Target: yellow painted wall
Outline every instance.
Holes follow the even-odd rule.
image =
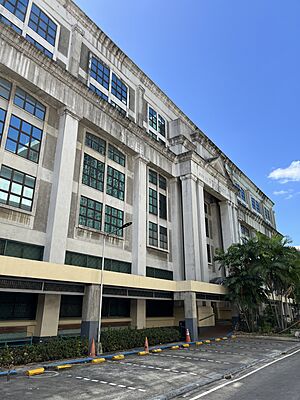
[[[173,317],[154,317],[150,318],[146,318],[146,328],[161,327],[166,327],[175,326],[175,318]]]

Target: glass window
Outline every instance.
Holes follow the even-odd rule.
[[[261,213],[260,205],[259,200],[258,202],[255,198],[251,197],[251,201],[252,209],[254,209],[256,212]]]
[[[117,109],[117,110],[122,116],[126,116],[127,115],[126,110],[125,110],[113,101],[111,99],[110,103],[113,107]]]
[[[271,221],[271,217],[270,210],[265,207],[264,208],[265,218],[269,221]],[[1,127],[0,130],[1,132]]]
[[[207,255],[208,263],[212,263],[212,261],[211,248],[209,244],[207,244]]]
[[[109,144],[108,149],[108,155],[109,159],[110,159],[123,166],[124,168],[125,166],[125,155],[121,152],[115,147],[113,145]]]
[[[9,100],[10,96],[11,88],[11,83],[8,81],[0,77],[0,96],[6,99],[7,100]]]
[[[48,42],[53,46],[55,45],[55,40],[56,36],[57,26],[42,10],[33,3],[32,6],[29,21],[29,27],[32,29]]]
[[[81,318],[82,314],[82,304],[83,298],[82,296],[74,295],[62,295],[61,298],[60,308],[60,312],[59,317],[62,318]]]
[[[6,166],[2,165],[0,173],[0,203],[6,204],[14,207],[19,208],[26,210],[31,211],[33,201],[35,185],[35,178],[31,176],[18,171]]]
[[[235,185],[238,190],[238,197],[244,201],[245,203],[246,201],[246,194],[244,189],[237,183]]]
[[[110,166],[108,166],[107,171],[107,182],[106,193],[121,200],[124,200],[125,186],[125,174],[122,173],[115,169]]]
[[[105,225],[104,229],[106,233],[113,233],[121,237],[123,236],[123,230],[117,228],[121,227],[123,224],[123,215],[124,215],[123,211],[117,209],[110,206],[106,206],[105,209]]]
[[[28,35],[26,35],[26,40],[33,44],[38,50],[42,51],[45,55],[51,59],[53,58],[53,54],[38,42],[30,36]]]
[[[0,143],[1,143],[3,131],[4,129],[5,120],[6,116],[6,111],[0,108]]]
[[[164,176],[159,175],[159,187],[164,190],[166,190],[167,186],[167,182],[166,178],[162,177]]]
[[[110,317],[130,317],[130,299],[118,298],[114,298],[104,297],[103,300],[103,317],[109,318]]]
[[[104,155],[105,155],[106,151],[106,141],[90,133],[86,133],[85,144],[89,147],[101,154]]]
[[[22,21],[24,22],[27,9],[28,5],[28,0],[0,0],[0,4],[2,5],[13,14]]]
[[[97,94],[100,98],[108,102],[108,96],[106,95],[100,90],[93,85],[91,83],[89,86],[90,90]]]
[[[43,121],[45,118],[46,109],[45,106],[38,101],[33,97],[23,90],[17,87],[15,96],[14,100],[14,104],[22,108]]]
[[[21,119],[14,115],[11,116],[11,117],[5,149],[20,156],[28,159],[38,164],[42,137],[43,131],[31,124]]]
[[[150,188],[149,189],[149,213],[156,215],[158,214],[158,210],[157,191]]]
[[[147,318],[160,317],[173,317],[174,313],[174,306],[173,301],[165,300],[146,300],[146,316]]]
[[[164,249],[168,249],[168,241],[167,232],[167,228],[160,226],[160,244],[160,248]]]
[[[159,215],[161,219],[167,219],[167,205],[166,196],[160,193],[159,196]]]
[[[149,105],[149,111],[148,109],[149,115],[149,124],[153,129],[157,130],[157,114],[155,110],[153,110]]]
[[[92,57],[90,75],[99,83],[108,90],[109,88],[110,73],[110,69],[107,67],[99,60],[94,57]]]
[[[149,277],[153,277],[159,279],[173,280],[173,272],[171,271],[166,270],[147,266],[146,269],[146,276]]]
[[[0,292],[0,302],[1,306],[0,311],[0,320],[6,321],[7,320],[35,320],[38,300],[38,294],[28,293]]]
[[[157,185],[157,173],[155,171],[151,170],[149,170],[149,182],[155,185]]]
[[[241,231],[242,235],[243,235],[249,238],[250,236],[250,232],[249,230],[246,226],[242,225],[241,226]]]
[[[113,73],[112,74],[111,93],[115,96],[122,102],[127,105],[127,88],[125,84]]]
[[[20,242],[18,242],[4,239],[0,239],[0,254],[2,255],[20,258],[43,261],[43,255],[44,247]]]
[[[79,224],[85,226],[101,231],[102,219],[102,207],[103,207],[102,203],[96,201],[85,197],[81,195],[80,205],[79,220]]]
[[[149,245],[153,246],[158,247],[158,225],[154,223],[150,222],[149,223]]]
[[[164,118],[159,115],[158,116],[158,131],[161,135],[165,137],[165,122]]]
[[[87,154],[84,154],[84,161],[83,170],[82,183],[100,191],[103,191],[104,181],[104,176],[105,164],[92,157]]]
[[[14,31],[21,35],[22,34],[22,30],[1,14],[0,15],[0,21],[7,25],[8,27],[9,25],[12,29],[16,30]],[[0,4],[1,4],[1,0],[0,0]]]

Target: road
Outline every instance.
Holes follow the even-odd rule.
[[[266,365],[252,370],[237,378],[233,378],[231,382],[221,382],[211,387],[207,387],[198,393],[194,392],[192,395],[188,395],[177,397],[177,399],[196,400],[200,399],[209,400],[264,400],[268,399],[277,400],[300,400],[300,349],[290,355],[276,361],[270,365]]]
[[[223,379],[224,375],[232,373],[239,374],[249,372],[249,365],[253,368],[269,363],[281,357],[286,352],[290,353],[300,348],[300,343],[269,340],[238,338],[229,340],[207,344],[198,347],[192,346],[187,349],[169,350],[143,357],[135,355],[126,357],[120,361],[108,361],[99,365],[86,364],[74,366],[70,370],[58,371],[47,371],[42,375],[28,378],[23,375],[16,375],[8,383],[4,377],[0,378],[0,398],[4,400],[10,399],[19,400],[89,400],[100,398],[104,400],[141,400],[164,399],[166,395],[170,398],[185,399],[191,399],[207,390],[214,381],[215,386],[230,382]],[[275,400],[276,393],[281,393],[280,400],[300,400],[299,352],[298,354],[262,370],[250,377],[236,382],[206,396],[208,400],[251,399],[248,397],[241,397],[240,391],[245,396],[252,392],[251,400],[266,399]],[[260,395],[255,380],[265,376],[261,390],[265,394],[261,397],[255,397]],[[284,380],[291,383],[287,386],[292,388],[288,396],[282,394],[282,385]],[[267,371],[277,371],[274,379]],[[297,387],[297,397],[292,397],[295,386]],[[175,397],[184,392],[186,397]],[[281,371],[281,364],[286,367]]]

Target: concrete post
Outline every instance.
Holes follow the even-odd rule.
[[[131,322],[131,326],[136,329],[142,329],[146,328],[146,300],[144,299],[132,299],[131,302],[131,317],[132,321]]]
[[[142,86],[138,86],[137,89],[137,108],[136,106],[137,114],[137,124],[141,127],[143,127],[144,113],[143,106],[144,108],[144,96],[145,90]]]
[[[183,219],[184,245],[185,267],[185,276],[186,280],[201,280],[200,258],[199,243],[198,215],[197,198],[197,178],[191,173],[181,177],[182,185],[182,197]]]
[[[55,157],[55,162],[53,176],[53,181],[48,216],[46,238],[46,244],[44,254],[44,261],[64,264],[67,235],[69,220],[72,191],[74,169],[76,149],[78,126],[78,118],[68,110],[66,108],[60,116],[57,145]]]
[[[196,293],[194,292],[178,292],[174,294],[174,300],[183,300],[184,302],[184,307],[185,325],[186,329],[189,329],[190,334],[192,342],[193,341],[197,341],[198,339],[198,323],[197,308]]]
[[[229,201],[224,201],[219,203],[220,207],[221,225],[222,231],[222,235],[224,251],[226,251],[235,241],[234,224],[231,205]]]
[[[57,294],[40,294],[38,298],[38,303],[36,317],[36,325],[34,335],[37,338],[45,338],[50,337],[57,336],[58,330],[58,326],[60,309],[61,295]]]
[[[145,276],[146,272],[146,255],[147,233],[147,223],[146,219],[147,211],[147,160],[140,156],[135,158],[134,173],[133,206],[134,214],[133,212],[132,239],[132,274],[141,275]]]
[[[200,259],[201,277],[201,281],[209,282],[208,258],[207,255],[207,242],[206,235],[205,220],[204,197],[204,183],[199,180],[197,182],[197,194],[198,228],[199,235]]]
[[[72,29],[71,45],[69,61],[69,72],[76,77],[78,77],[79,72],[80,56],[82,40],[83,36],[84,36],[84,32],[78,25],[74,25]]]
[[[93,338],[97,343],[97,337],[99,317],[99,311],[100,289],[100,285],[88,285],[86,287],[85,294],[83,298],[82,316],[81,331],[81,336],[89,339],[89,343],[91,343]]]

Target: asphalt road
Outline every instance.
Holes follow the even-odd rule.
[[[244,373],[245,377],[234,378],[232,383],[226,384],[224,387],[224,382],[220,382],[197,393],[195,392],[191,395],[177,398],[184,398],[188,400],[196,400],[200,399],[211,400],[266,400],[270,399],[275,400],[300,400],[300,350],[296,353],[261,369],[257,370],[254,369],[252,374]]]
[[[287,351],[291,353],[296,346],[300,350],[300,343],[269,340],[262,340],[239,338],[220,342],[215,342],[198,347],[192,346],[188,349],[173,350],[166,350],[161,353],[140,357],[136,355],[127,357],[121,361],[110,361],[96,365],[88,364],[73,366],[70,370],[58,371],[46,371],[43,375],[32,377],[17,375],[7,382],[5,377],[0,378],[0,399],[29,400],[91,400],[96,398],[106,400],[141,400],[163,399],[165,395],[178,395],[180,390],[194,389],[209,385],[214,381],[216,386],[227,381],[223,379],[226,374],[244,370],[251,365],[262,365],[276,359]],[[266,383],[262,383],[263,397],[255,397],[252,392],[251,399],[275,400],[274,394],[266,391],[275,384],[273,392],[277,391],[276,387],[282,385],[283,378],[288,379],[298,388],[297,397],[285,396],[281,395],[280,400],[300,400],[300,394],[299,383],[296,378],[300,381],[299,365],[300,351],[297,356],[279,362],[272,367],[279,372],[274,381],[268,380],[267,368],[249,378],[249,382],[254,382],[248,391],[245,380],[237,381],[238,385],[221,389],[206,397],[210,400],[225,399],[250,399],[250,397],[241,397],[238,389],[245,390],[245,396],[249,395],[249,390],[257,390],[255,378],[266,374]],[[280,371],[280,363],[288,363],[296,360],[291,368],[286,367],[283,375]],[[202,391],[188,393],[184,398],[191,399]],[[292,372],[294,379],[289,379]]]

